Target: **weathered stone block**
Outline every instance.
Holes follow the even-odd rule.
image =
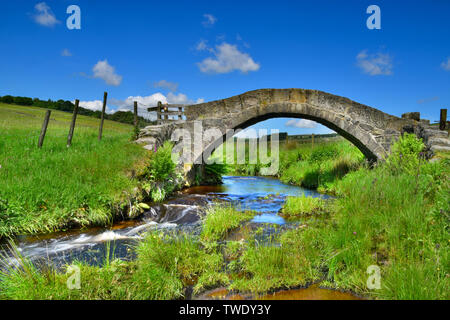
[[[404,119],[409,119],[413,120],[420,121],[420,112],[407,112],[409,113],[405,113],[400,116]]]

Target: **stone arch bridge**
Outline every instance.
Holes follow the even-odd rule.
[[[412,132],[424,140],[427,147],[427,152],[430,158],[435,150],[445,150],[450,151],[450,142],[447,131],[441,131],[436,127],[430,125],[428,120],[420,120],[417,113],[406,114],[401,118],[386,113],[343,97],[316,90],[296,89],[260,89],[224,99],[184,107],[185,120],[174,121],[154,126],[149,126],[141,130],[138,141],[144,143],[146,148],[151,149],[170,139],[173,131],[180,128],[186,129],[193,134],[194,123],[200,121],[204,130],[212,128],[217,128],[225,134],[229,129],[243,129],[256,123],[270,118],[283,117],[309,119],[325,125],[350,141],[361,150],[364,155],[371,161],[376,161],[384,158],[389,152],[391,144],[404,132]],[[216,147],[216,141],[203,141],[200,149],[202,153]]]

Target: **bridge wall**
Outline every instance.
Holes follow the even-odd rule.
[[[403,127],[410,125],[412,120],[399,118],[370,107],[355,102],[349,99],[315,90],[295,89],[260,89],[229,98],[191,106],[185,107],[185,112],[188,122],[183,126],[190,128],[189,121],[201,120],[204,129],[216,127],[225,132],[229,129],[243,129],[263,120],[278,117],[289,117],[313,120],[326,126],[340,134],[352,142],[365,154],[368,159],[375,160],[382,159],[389,151],[392,141],[400,136]],[[202,147],[206,150],[215,143],[211,143]]]
[[[224,99],[185,107],[186,121],[180,121],[153,126],[148,126],[141,131],[137,142],[145,144],[145,148],[152,150],[167,140],[169,140],[176,129],[186,129],[194,143],[191,153],[194,163],[201,163],[200,159],[204,154],[208,154],[221,143],[229,130],[243,129],[263,120],[279,117],[299,118],[313,120],[326,126],[348,139],[362,151],[369,160],[374,161],[380,160],[389,154],[391,144],[404,132],[415,133],[418,137],[423,139],[427,147],[426,154],[430,159],[435,151],[450,151],[450,142],[447,132],[438,130],[425,121],[418,121],[413,119],[396,117],[346,98],[315,90],[295,89],[261,89]],[[203,169],[203,165],[192,165],[184,161],[184,170],[187,182],[191,183]],[[202,133],[210,129],[220,129],[220,134],[215,141],[208,141],[201,138]],[[202,130],[194,130],[200,126]],[[202,141],[200,146],[198,141]]]

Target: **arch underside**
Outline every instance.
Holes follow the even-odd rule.
[[[356,137],[347,131],[341,128],[328,120],[307,114],[291,112],[276,112],[278,113],[269,112],[269,113],[258,115],[250,118],[240,123],[235,125],[231,128],[227,128],[227,130],[236,130],[241,129],[243,130],[255,124],[269,119],[280,118],[292,118],[312,120],[325,126],[342,136],[355,145],[364,155],[370,162],[374,162],[378,160],[379,156],[378,156]],[[226,137],[226,131],[223,136],[205,147],[202,156],[206,153],[211,154],[224,142]]]

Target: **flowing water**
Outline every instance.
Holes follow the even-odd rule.
[[[15,239],[16,245],[22,255],[33,260],[40,260],[59,266],[70,263],[75,260],[84,261],[97,265],[102,263],[107,254],[107,250],[117,258],[126,259],[133,259],[133,247],[146,231],[157,229],[167,229],[180,230],[195,233],[200,231],[200,219],[205,213],[205,209],[215,201],[230,203],[244,209],[256,210],[258,213],[252,221],[254,225],[266,223],[283,225],[287,222],[277,214],[284,202],[287,196],[297,196],[304,193],[308,196],[319,197],[327,197],[316,192],[299,187],[284,184],[276,179],[264,177],[239,177],[227,176],[223,178],[223,184],[216,186],[202,186],[189,188],[175,194],[172,198],[161,204],[150,204],[150,209],[143,214],[139,219],[121,222],[107,228],[93,228],[33,236],[20,236]]]
[[[199,233],[201,229],[201,219],[205,214],[205,209],[216,202],[223,202],[233,204],[239,208],[253,210],[258,212],[251,222],[230,235],[229,240],[240,240],[246,228],[254,228],[260,226],[266,226],[266,231],[270,232],[273,225],[289,228],[289,224],[278,214],[287,196],[299,196],[303,194],[314,197],[328,197],[314,191],[295,186],[287,185],[274,178],[260,177],[241,177],[227,176],[223,178],[223,184],[216,186],[202,186],[189,188],[177,193],[170,199],[160,204],[149,204],[150,208],[138,219],[120,222],[108,228],[94,228],[34,236],[20,236],[15,239],[15,244],[22,255],[38,263],[51,264],[57,268],[76,261],[83,261],[95,265],[101,265],[107,255],[126,260],[135,258],[133,248],[143,236],[146,231],[158,229],[180,231],[192,233]],[[7,255],[6,243],[0,244],[0,254]],[[11,256],[8,263],[15,263],[15,259]]]

